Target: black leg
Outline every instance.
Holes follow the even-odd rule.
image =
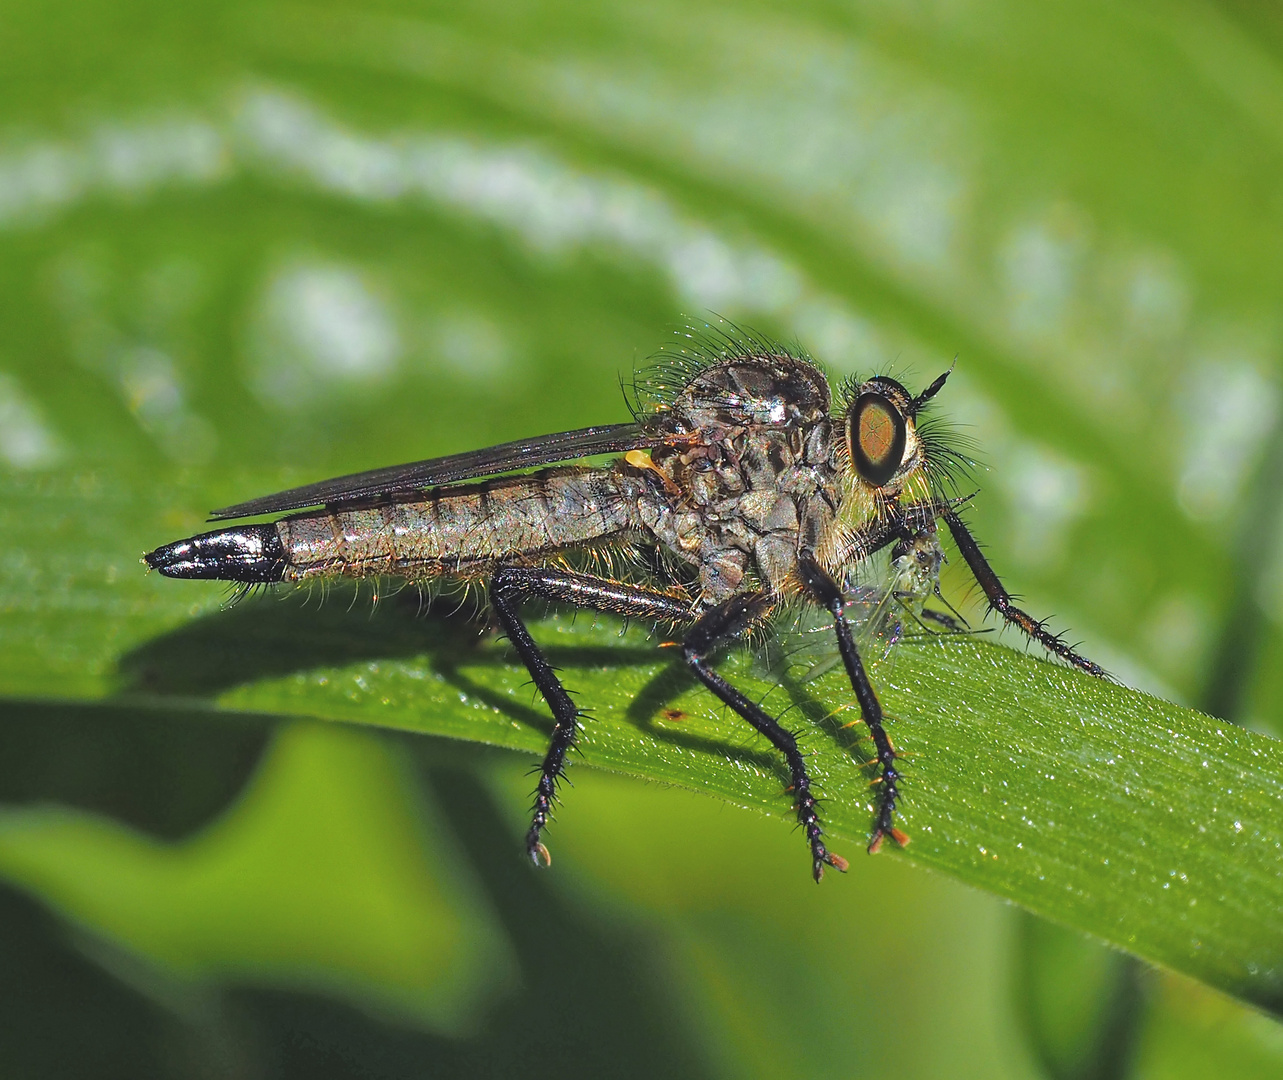
[[[931,621],[943,627],[945,631],[951,634],[958,634],[973,633],[968,625],[952,614],[924,608],[916,617],[921,621]]]
[[[971,533],[952,509],[945,509],[942,515],[962,555],[988,599],[990,606],[1008,622],[1014,625],[1049,651],[1079,669],[1100,677],[1109,678],[1108,673],[1098,665],[1075,652],[1060,637],[1049,632],[1041,621],[1037,620],[1012,603],[1012,599],[988,563]]]
[[[526,837],[527,854],[535,864],[550,865],[551,858],[540,837],[550,818],[558,780],[564,772],[566,754],[574,742],[581,714],[518,614],[519,605],[526,599],[538,597],[571,605],[653,620],[687,623],[694,617],[688,603],[664,594],[624,584],[548,568],[500,568],[491,579],[490,601],[504,629],[554,716],[554,727],[549,749],[542,764],[534,798],[532,823]]]
[[[871,854],[878,851],[885,837],[889,835],[904,847],[910,839],[893,824],[894,810],[899,797],[898,787],[899,773],[895,766],[896,754],[884,729],[882,708],[869,681],[844,612],[844,597],[837,585],[809,552],[803,552],[799,558],[799,570],[803,586],[813,599],[832,615],[840,653],[864,720],[873,738],[881,773],[879,778],[881,786],[877,818],[868,849]]]
[[[970,501],[971,495],[946,501],[926,500],[893,506],[886,514],[878,516],[852,533],[846,543],[844,560],[857,564],[898,540],[910,544],[919,535],[934,528],[939,517],[950,510],[959,508]]]
[[[878,517],[854,531],[846,545],[846,560],[855,564],[866,559],[896,541],[910,541],[914,535],[934,525],[935,520],[939,513],[938,504],[931,502],[919,502],[896,507],[893,513]]]
[[[769,740],[785,756],[791,775],[798,819],[805,832],[811,849],[814,880],[820,882],[826,864],[845,872],[847,861],[828,851],[823,841],[816,801],[803,758],[794,735],[779,724],[777,720],[732,686],[709,665],[708,657],[720,645],[742,634],[762,620],[774,606],[762,593],[747,593],[733,597],[705,613],[689,631],[683,643],[683,656],[697,677],[707,688]]]

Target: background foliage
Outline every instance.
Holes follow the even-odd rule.
[[[971,520],[1011,584],[1129,683],[1263,732],[1283,732],[1279,428],[1283,25],[1272,8],[1239,2],[1045,5],[986,2],[861,4],[249,3],[191,6],[78,1],[0,11],[0,675],[5,723],[0,767],[4,1056],[14,1075],[420,1076],[423,1072],[782,1075],[804,1060],[812,1073],[913,1076],[1278,1075],[1283,1039],[1275,1022],[1183,979],[1154,972],[899,859],[854,860],[851,875],[815,890],[788,828],[707,799],[582,768],[553,835],[556,873],[532,876],[514,854],[526,808],[530,755],[278,716],[376,713],[383,697],[468,666],[478,629],[442,614],[421,623],[436,666],[413,662],[414,598],[258,599],[221,614],[222,591],[142,575],[139,552],[201,526],[204,510],[298,481],[626,416],[617,384],[685,314],[716,311],[804,345],[840,373],[888,368],[920,383],[960,356],[942,405],[978,443],[987,468]],[[479,686],[447,691],[537,745],[541,714],[509,670],[500,712]],[[614,681],[651,643],[593,626],[584,680]],[[732,729],[723,737],[750,761],[758,746]]]

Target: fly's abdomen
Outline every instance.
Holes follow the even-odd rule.
[[[416,578],[480,573],[502,562],[529,559],[568,548],[590,544],[632,529],[632,516],[617,473],[607,469],[555,469],[524,476],[500,478],[479,484],[444,487],[430,492],[424,500],[287,517],[276,524],[286,560],[285,580],[336,575],[358,577],[384,574]]]
[[[194,579],[238,581],[249,584],[283,581],[289,568],[285,552],[275,523],[236,526],[217,530],[174,542],[146,554],[144,558],[149,567],[168,577]]]

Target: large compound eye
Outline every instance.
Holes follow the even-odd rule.
[[[903,416],[890,400],[877,393],[867,392],[860,395],[849,411],[847,423],[847,439],[852,461],[860,475],[873,486],[881,487],[891,479],[902,462],[906,443],[906,425]]]

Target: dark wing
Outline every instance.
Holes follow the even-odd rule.
[[[212,521],[299,509],[313,506],[376,500],[419,491],[433,486],[464,481],[516,470],[597,455],[660,445],[666,438],[631,422],[582,429],[511,442],[479,450],[335,478],[266,496],[210,512]]]

